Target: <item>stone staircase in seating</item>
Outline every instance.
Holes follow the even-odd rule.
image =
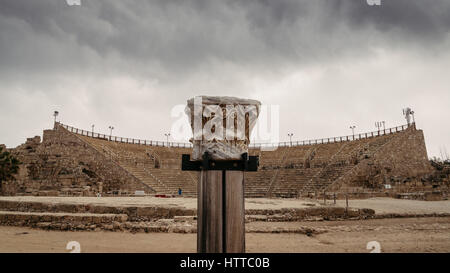
[[[336,185],[349,178],[357,175],[358,170],[369,163],[370,159],[376,155],[379,152],[394,139],[401,139],[398,134],[402,134],[402,132],[395,135],[385,135],[383,136],[370,138],[362,140],[360,145],[355,149],[357,162],[350,168],[344,171],[341,171],[340,175],[333,179],[325,180],[320,181],[318,186],[314,188],[315,191],[320,192],[326,191],[336,187]]]
[[[164,151],[159,151],[160,147],[147,147],[142,145],[132,144],[117,143],[101,140],[94,140],[88,137],[90,144],[97,147],[97,149],[104,153],[120,164],[123,168],[132,174],[142,182],[152,188],[158,194],[178,194],[178,188],[182,189],[183,196],[196,196],[196,185],[193,174],[181,171],[181,153],[177,153],[166,147]],[[155,166],[155,159],[160,161],[159,166]],[[160,159],[163,153],[166,159]]]

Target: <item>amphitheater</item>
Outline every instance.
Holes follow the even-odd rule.
[[[44,130],[42,143],[39,136],[27,140],[25,144],[10,150],[23,163],[16,181],[6,182],[2,185],[2,195],[73,196],[95,196],[99,193],[103,196],[123,195],[128,196],[134,194],[138,191],[147,195],[176,195],[181,188],[184,197],[196,197],[197,173],[181,171],[181,154],[190,154],[192,149],[190,143],[174,143],[140,140],[99,134],[65,125],[57,122],[53,130]],[[245,173],[245,197],[302,197],[320,194],[324,192],[343,193],[369,192],[378,193],[390,193],[425,192],[433,190],[433,183],[426,183],[424,178],[431,173],[433,168],[428,159],[423,132],[413,124],[357,135],[287,143],[269,144],[251,144],[249,155],[258,155],[260,160],[258,172]]]

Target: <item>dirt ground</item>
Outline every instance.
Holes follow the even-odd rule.
[[[450,217],[440,217],[438,218],[417,218],[387,219],[352,221],[292,222],[253,222],[246,225],[251,226],[274,226],[287,227],[304,226],[327,231],[322,234],[311,236],[300,234],[290,234],[246,233],[246,251],[263,253],[296,252],[371,252],[367,248],[368,242],[376,241],[380,244],[381,252],[450,252]],[[142,233],[134,234],[126,232],[76,232],[48,231],[18,227],[10,227],[0,226],[0,252],[69,252],[65,247],[70,240],[80,242],[81,252],[162,252],[166,253],[177,252],[196,252],[196,234],[154,233]]]

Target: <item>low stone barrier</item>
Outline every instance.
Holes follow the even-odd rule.
[[[0,224],[10,226],[23,226],[47,230],[70,231],[109,231],[139,233],[197,233],[196,217],[192,216],[177,216],[173,219],[161,219],[149,222],[132,222],[126,221],[126,215],[112,215],[108,214],[100,215],[79,215],[55,213],[34,213],[12,212],[0,212]],[[282,227],[246,227],[246,233],[284,233],[303,234],[311,236],[327,232],[325,230],[302,226],[298,227],[280,228]]]
[[[384,213],[382,214],[378,214],[373,216],[373,219],[380,219],[399,218],[416,218],[435,217],[450,217],[450,213],[401,213],[403,214],[397,213]]]
[[[172,219],[177,216],[196,216],[196,209],[190,209],[175,207],[151,206],[153,207],[137,207],[133,206],[127,207],[120,207],[104,206],[88,204],[58,204],[34,202],[0,201],[0,211],[36,212],[69,213],[112,214],[122,214],[127,216],[129,221],[152,221],[160,219]],[[311,207],[309,208],[263,209],[246,209],[246,215],[270,215],[269,219],[276,220],[277,217],[285,221],[297,221],[307,219],[320,218],[325,220],[329,220],[353,218],[362,219],[371,218],[376,212],[370,209],[357,209],[349,208],[348,211],[344,208],[340,207]]]
[[[161,206],[143,207],[129,206],[131,207],[121,207],[105,206],[89,204],[59,204],[36,202],[30,202],[8,201],[2,200],[0,203],[0,211],[40,212],[86,213],[99,214],[125,214],[130,221],[149,221],[157,219],[161,219],[174,218],[174,216],[191,216],[196,215],[196,209],[188,209],[176,207],[165,207]]]
[[[440,191],[435,191],[431,192],[424,192],[404,193],[398,193],[394,195],[394,198],[401,199],[415,200],[430,201],[436,201],[447,200],[448,198],[446,192]]]
[[[373,218],[375,214],[375,211],[371,209],[361,209],[337,207],[318,207],[316,208],[299,208],[272,210],[262,210],[256,209],[246,210],[247,220],[250,221],[262,221],[285,222],[291,221],[312,220],[328,220],[351,219],[366,219]]]
[[[93,225],[100,226],[116,222],[119,223],[127,222],[127,216],[123,214],[96,214],[82,213],[78,214],[68,213],[35,213],[11,211],[0,211],[0,224],[8,226],[19,226],[38,227],[51,226],[49,225],[58,226],[61,230],[84,229]]]

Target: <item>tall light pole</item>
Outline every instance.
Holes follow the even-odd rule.
[[[414,112],[410,107],[406,107],[408,108],[403,109],[403,116],[404,114],[406,121],[407,119],[407,123],[408,127],[411,125],[410,120],[412,115],[413,119],[413,123],[415,123]]]
[[[292,146],[292,136],[295,134],[291,133],[288,133],[288,135],[290,139],[290,146]]]
[[[164,135],[166,136],[167,146],[168,148],[169,146],[169,139],[170,133],[165,133]]]
[[[382,126],[384,131],[385,129],[385,121],[381,121],[379,122],[375,122],[375,127],[378,128],[378,133],[381,129]]]
[[[375,122],[375,126],[378,130],[378,134],[380,131],[381,126],[382,128],[382,122]]]
[[[59,114],[59,112],[58,111],[54,111],[53,115],[54,117],[54,129],[56,129],[56,124],[57,120],[56,122],[57,117]]]
[[[353,140],[355,140],[355,136],[354,129],[357,127],[353,125],[354,126],[350,126],[350,128],[352,131]]]
[[[108,128],[110,129],[110,141],[112,137],[112,132],[114,128],[113,126],[109,126]]]
[[[54,111],[53,115],[54,117],[54,123],[56,123],[57,115],[58,117],[59,113],[58,111]]]
[[[92,138],[94,135],[94,129],[95,125],[93,125],[95,124],[91,125],[92,129]]]

